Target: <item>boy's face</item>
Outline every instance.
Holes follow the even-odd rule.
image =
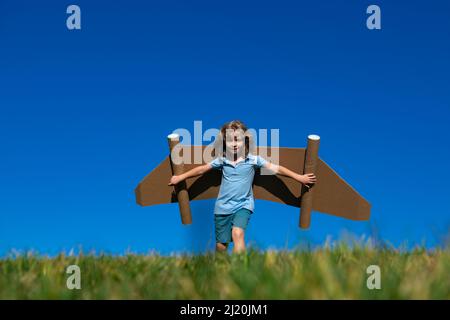
[[[238,155],[239,152],[239,156],[243,155],[245,141],[245,137],[243,131],[244,130],[239,130],[227,129],[226,132],[226,140],[225,138],[227,154],[234,155]]]

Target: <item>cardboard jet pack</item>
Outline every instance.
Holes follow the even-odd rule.
[[[263,175],[258,169],[255,174],[253,186],[254,198],[272,201],[300,208],[299,226],[304,229],[310,227],[311,214],[313,210],[319,212],[353,220],[369,220],[371,205],[318,156],[320,137],[311,134],[308,138],[307,148],[267,147],[258,146],[253,153],[259,154],[263,157],[269,153],[278,152],[280,165],[300,174],[313,173],[317,176],[317,181],[312,187],[304,185],[288,177],[276,175]],[[174,186],[169,186],[168,183],[172,175],[179,175],[206,162],[193,164],[194,161],[182,161],[184,155],[204,154],[206,146],[197,146],[181,145],[177,134],[170,134],[168,138],[170,153],[162,162],[141,181],[135,189],[136,201],[141,206],[172,203],[178,202],[182,224],[192,224],[192,219],[189,201],[217,198],[221,181],[221,170],[211,170],[200,176],[190,178]]]

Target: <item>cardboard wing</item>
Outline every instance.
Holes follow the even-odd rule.
[[[322,159],[318,158],[313,170],[317,178],[317,183],[309,190],[313,191],[310,201],[312,210],[353,220],[368,220],[370,216],[370,203],[360,195],[330,167]],[[170,157],[168,156],[138,184],[135,190],[136,200],[139,205],[146,206],[179,202],[178,194],[180,190],[168,185],[170,179],[174,172]],[[263,175],[258,169],[255,175],[253,189],[255,199],[259,199],[277,202],[296,207],[307,206],[302,199],[311,194],[298,182],[288,177],[276,175]],[[217,198],[221,181],[221,170],[211,170],[203,175],[188,179],[182,189],[187,191],[188,201]],[[263,156],[269,151],[277,151],[279,155],[279,164],[295,172],[301,173],[305,172],[305,166],[308,156],[305,148],[277,148],[271,147],[267,150],[263,147],[257,147],[257,154]],[[181,146],[185,152],[190,150],[191,154],[204,151],[205,146]],[[201,164],[185,164],[183,170],[185,172]],[[309,224],[309,214],[308,221],[300,223],[301,228],[307,228]],[[189,211],[187,220],[182,218],[183,222],[191,223]]]

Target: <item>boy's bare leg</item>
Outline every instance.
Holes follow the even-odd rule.
[[[217,244],[216,242],[216,251],[218,252],[222,252],[226,251],[228,247],[228,243],[222,243],[218,242]]]
[[[232,230],[232,236],[234,244],[233,253],[240,253],[245,251],[244,231],[242,228],[237,227],[233,227]]]

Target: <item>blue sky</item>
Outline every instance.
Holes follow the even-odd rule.
[[[13,248],[51,254],[80,247],[87,251],[122,253],[127,249],[139,252],[154,250],[164,253],[176,251],[201,252],[213,247],[213,200],[192,202],[194,225],[181,226],[177,204],[141,208],[135,204],[134,188],[167,154],[167,134],[178,128],[193,129],[194,120],[202,120],[204,128],[216,128],[231,119],[240,119],[252,128],[279,128],[281,147],[305,147],[307,134],[316,133],[322,137],[320,156],[372,203],[372,219],[368,222],[355,222],[314,212],[310,231],[298,229],[298,208],[256,200],[256,209],[249,226],[247,240],[262,248],[289,247],[304,243],[321,244],[329,237],[336,239],[344,232],[369,236],[375,232],[382,240],[395,244],[438,246],[449,230],[450,159],[448,122],[450,114],[450,5],[448,1],[225,1],[36,1],[32,2],[4,0],[0,3],[0,139],[0,256],[10,252]],[[66,9],[69,4],[80,5],[82,13],[82,30],[70,31],[66,28]],[[381,7],[382,29],[371,31],[366,28],[366,7],[375,3]]]

